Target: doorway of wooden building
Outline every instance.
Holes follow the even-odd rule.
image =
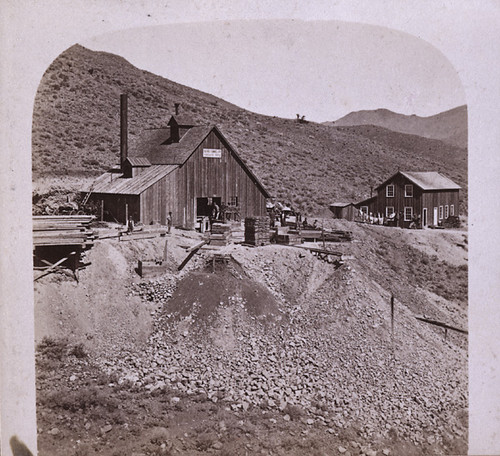
[[[428,226],[427,225],[427,208],[423,208],[422,221],[422,227]]]
[[[438,209],[439,208],[435,207],[433,209],[433,225],[436,226],[438,225]]]
[[[221,210],[221,204],[222,200],[221,197],[202,197],[200,198],[196,198],[196,215],[197,219],[201,217],[208,217],[211,221],[216,220],[220,218]]]

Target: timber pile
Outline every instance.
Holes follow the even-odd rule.
[[[210,245],[220,246],[224,246],[228,245],[231,241],[231,226],[227,224],[215,223],[212,226],[210,236]]]
[[[278,228],[274,237],[275,242],[278,244],[288,245],[292,245],[301,244],[303,241],[301,234],[298,230],[292,230],[287,228]]]
[[[247,217],[245,220],[245,243],[252,245],[259,246],[267,245],[270,243],[270,239],[269,216],[262,216],[260,217]]]
[[[352,232],[348,231],[339,230],[323,231],[320,229],[308,229],[306,230],[302,230],[302,236],[304,240],[313,242],[323,240],[329,242],[351,242],[353,238],[352,236]]]
[[[95,216],[79,215],[55,216],[46,216],[33,216],[33,239],[34,247],[44,246],[67,245],[79,245],[83,247],[89,247],[93,245],[93,241],[96,237],[95,233],[90,229],[90,225]]]
[[[239,243],[244,242],[245,238],[245,232],[241,222],[232,222],[230,223],[231,231],[231,236],[232,242],[237,243]]]

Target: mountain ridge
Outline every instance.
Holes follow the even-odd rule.
[[[131,139],[143,129],[165,126],[176,102],[181,102],[181,112],[201,123],[218,125],[246,163],[272,195],[295,206],[306,214],[328,214],[328,205],[337,200],[359,201],[369,193],[370,182],[380,182],[401,168],[419,171],[439,170],[464,188],[462,208],[466,208],[467,181],[467,150],[440,141],[388,131],[381,128],[337,127],[257,114],[203,92],[136,68],[122,57],[109,53],[92,51],[76,44],[55,59],[42,77],[34,103],[32,145],[33,179],[51,176],[97,176],[119,162],[119,98],[121,93],[129,94],[129,135]]]
[[[350,126],[371,125],[383,127],[396,132],[416,135],[432,139],[437,139],[452,145],[463,148],[467,148],[467,105],[463,105],[426,117],[418,116],[414,114],[408,115],[397,113],[385,108],[381,108],[373,110],[362,110],[352,112],[335,121],[324,122],[323,125],[334,126]]]

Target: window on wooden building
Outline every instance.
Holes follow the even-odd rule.
[[[238,206],[238,197],[236,196],[231,196],[229,199],[228,205],[231,206]]]
[[[413,197],[413,186],[412,184],[409,184],[405,185],[405,197]]]
[[[405,207],[404,210],[404,220],[407,221],[411,221],[413,217],[413,207],[409,206],[411,207]]]
[[[360,209],[361,213],[368,214],[368,206],[361,206]]]
[[[394,186],[392,183],[391,185],[387,185],[386,190],[386,197],[394,197]]]
[[[443,218],[443,206],[439,206],[439,219],[442,220]]]
[[[387,206],[386,209],[386,217],[390,217],[395,211],[394,212],[394,207],[390,206]]]
[[[445,205],[445,218],[446,220],[449,216],[449,206],[447,205]]]
[[[454,216],[454,205],[451,205],[450,208],[450,215],[453,216]]]

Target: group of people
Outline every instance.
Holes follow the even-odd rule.
[[[371,224],[382,225],[391,225],[395,226],[404,227],[404,215],[402,211],[398,213],[394,212],[390,214],[386,217],[379,213],[378,214],[368,213],[360,210],[359,214],[362,221],[365,221]],[[409,229],[414,229],[421,228],[421,215],[413,215],[411,220],[409,224]]]

